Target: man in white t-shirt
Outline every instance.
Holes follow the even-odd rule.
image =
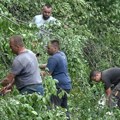
[[[42,13],[41,15],[36,15],[33,19],[33,21],[37,26],[40,30],[39,32],[39,36],[43,35],[44,34],[49,35],[50,33],[50,29],[49,31],[46,27],[46,25],[50,23],[53,24],[60,25],[60,22],[58,20],[51,16],[52,12],[52,8],[51,5],[46,4],[46,5],[43,6]]]
[[[51,5],[47,5],[47,4],[43,7],[42,12],[42,14],[40,15],[36,15],[33,20],[35,24],[36,24],[38,28],[42,25],[48,22],[54,21],[53,22],[57,20],[55,18],[51,16],[52,12],[52,8]]]

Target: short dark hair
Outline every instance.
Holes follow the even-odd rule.
[[[43,6],[46,6],[47,8],[51,8],[53,7],[49,4],[47,3]]]
[[[50,43],[59,49],[60,49],[60,44],[59,40],[51,40]]]
[[[11,36],[10,39],[11,40],[13,40],[15,45],[18,45],[22,47],[24,46],[23,39],[24,38],[20,35],[13,35],[15,36]]]
[[[100,72],[101,71],[94,71],[96,70],[90,72],[90,79],[91,79],[96,76],[96,74]]]

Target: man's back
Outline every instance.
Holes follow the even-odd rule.
[[[12,69],[12,74],[13,72],[16,76],[15,81],[15,83],[18,89],[20,89],[25,86],[27,85],[34,84],[42,83],[42,79],[41,78],[39,69],[38,64],[38,63],[37,59],[35,55],[32,51],[28,50],[22,53],[17,56],[16,57],[13,62]]]
[[[110,85],[113,85],[113,87],[117,85],[120,81],[120,68],[116,67],[112,68],[106,70],[102,72],[102,79],[105,84],[105,88],[107,89],[112,86]]]
[[[65,54],[63,52],[59,51],[60,52],[55,53],[53,56],[48,59],[48,63],[47,66],[50,72],[51,70],[52,74],[51,74],[53,78],[58,80],[59,81],[58,86],[64,89],[71,89],[71,80],[68,73],[67,64],[67,60]]]

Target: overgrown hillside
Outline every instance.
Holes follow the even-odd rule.
[[[45,51],[44,46],[44,41],[37,36],[38,29],[33,23],[32,25],[32,20],[35,15],[40,14],[42,6],[46,3],[50,3],[53,8],[53,14],[57,19],[61,21],[61,26],[47,26],[52,29],[51,39],[57,38],[60,40],[62,49],[66,54],[68,59],[69,70],[72,81],[73,88],[69,97],[69,110],[71,114],[71,120],[120,120],[119,109],[113,109],[110,111],[114,114],[109,115],[107,114],[109,110],[106,105],[104,108],[98,105],[98,101],[101,96],[104,92],[102,84],[94,85],[91,86],[89,83],[89,72],[93,69],[103,70],[110,67],[115,66],[120,66],[120,42],[119,44],[120,36],[120,0],[54,0],[1,0],[0,3],[0,55],[0,79],[2,80],[5,76],[9,70],[14,56],[11,52],[8,42],[10,36],[14,34],[21,34],[25,38],[24,41],[27,47],[35,52],[41,54],[38,58],[40,64],[47,62],[48,57]],[[19,95],[17,90],[15,89],[12,94],[9,94],[5,96],[0,96],[0,119],[3,120],[64,120],[66,116],[65,115],[65,110],[61,108],[53,109],[48,109],[49,104],[49,97],[52,91],[54,92],[52,85],[55,84],[51,82],[51,78],[48,77],[44,83],[46,89],[46,93],[44,97],[39,96],[35,95],[29,95],[23,96]],[[43,40],[47,39],[46,35]]]

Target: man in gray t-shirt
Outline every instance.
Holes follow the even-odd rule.
[[[17,88],[20,92],[21,93],[26,93],[24,92],[31,93],[36,92],[41,94],[42,95],[43,95],[42,78],[41,80],[40,72],[37,59],[35,54],[31,51],[25,48],[23,42],[22,38],[19,36],[12,36],[10,39],[10,46],[12,50],[12,52],[16,54],[17,55],[14,60],[12,65],[10,73],[7,76],[1,83],[4,87],[4,88],[1,92],[4,94],[10,89],[12,88],[13,84],[15,84]]]

